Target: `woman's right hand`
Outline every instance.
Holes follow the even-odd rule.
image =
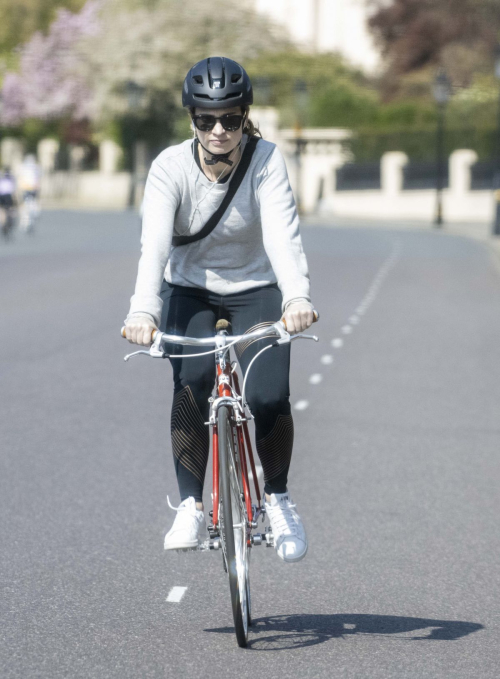
[[[157,328],[152,318],[148,315],[136,315],[138,316],[133,316],[126,320],[125,327],[125,336],[128,341],[140,345],[149,346],[152,342],[152,334]]]

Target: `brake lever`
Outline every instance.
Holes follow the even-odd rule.
[[[124,357],[124,361],[128,361],[131,358],[135,356],[142,354],[150,356],[150,351],[141,350],[137,351],[127,355]]]
[[[319,337],[315,335],[308,335],[301,333],[297,333],[299,334],[293,335],[290,337],[290,341],[300,338],[312,340],[316,342],[320,341],[319,340]]]
[[[156,332],[155,337],[153,342],[150,346],[149,350],[140,350],[132,353],[124,357],[124,361],[128,361],[132,357],[142,354],[150,356],[154,358],[166,358],[167,354],[163,350],[161,347],[162,337],[162,332]]]

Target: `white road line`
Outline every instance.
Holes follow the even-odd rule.
[[[294,409],[297,410],[301,411],[307,409],[309,405],[309,401],[305,400],[300,400],[294,405]]]
[[[174,586],[170,591],[166,599],[167,602],[179,603],[187,590],[187,587],[178,586]]]
[[[326,354],[322,356],[320,360],[322,364],[327,365],[329,365],[333,363],[333,356],[329,354]]]
[[[344,325],[341,330],[343,334],[350,334],[352,331],[353,330],[351,326],[349,325]]]
[[[340,348],[343,346],[344,340],[340,338],[336,338],[331,341],[331,343],[332,347],[336,348]]]
[[[321,374],[317,373],[316,374],[312,374],[309,379],[309,383],[314,385],[318,384],[323,380],[323,376]]]
[[[364,315],[378,295],[382,284],[392,268],[400,256],[401,246],[399,241],[394,243],[391,254],[389,256],[381,266],[375,275],[369,288],[364,298],[354,313],[358,316]],[[352,317],[348,320],[354,324],[360,320],[354,321]]]
[[[353,324],[354,325],[358,324],[360,321],[360,320],[359,316],[355,315],[352,315],[349,319],[349,323]]]

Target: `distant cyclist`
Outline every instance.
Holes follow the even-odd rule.
[[[34,154],[28,154],[25,158],[20,168],[18,176],[19,186],[22,193],[22,202],[20,226],[25,231],[31,233],[33,229],[40,212],[39,203],[39,197],[41,178],[41,171]]]
[[[4,167],[0,175],[0,219],[3,237],[8,238],[14,226],[16,199],[16,182],[14,177],[11,172],[9,167]]]
[[[262,139],[248,116],[253,97],[251,82],[243,67],[230,59],[215,57],[202,60],[190,69],[183,86],[182,99],[192,121],[194,139],[166,149],[154,160],[145,189],[141,256],[135,292],[126,321],[126,338],[132,342],[149,346],[155,327],[172,334],[200,337],[213,336],[216,322],[222,318],[230,321],[235,335],[271,324],[283,316],[291,333],[303,331],[313,323],[308,270],[299,232],[299,219],[282,155],[275,145]],[[300,561],[308,551],[305,530],[288,493],[287,481],[294,435],[289,395],[290,344],[265,353],[255,362],[247,387],[247,399],[255,420],[257,450],[264,470],[266,508],[279,557],[288,562]],[[174,393],[171,421],[172,447],[181,500],[173,526],[165,538],[165,549],[195,548],[204,522],[202,494],[209,451],[208,410],[215,377],[214,356],[173,361]],[[173,237],[198,234],[224,199],[241,158],[252,151],[251,162],[235,195],[216,227],[202,239],[186,244],[173,244]],[[261,345],[255,342],[238,344],[236,351],[243,373]],[[195,353],[194,348],[184,347],[184,353]]]

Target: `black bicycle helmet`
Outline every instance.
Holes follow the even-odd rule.
[[[248,75],[241,65],[230,59],[222,57],[212,57],[200,61],[191,68],[184,81],[182,96],[182,103],[183,107],[218,108],[227,108],[235,106],[250,106],[253,102],[253,92],[251,83]]]

